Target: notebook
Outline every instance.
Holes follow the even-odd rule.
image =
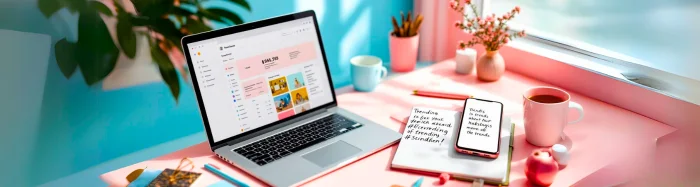
[[[454,143],[461,119],[461,112],[428,108],[424,107],[414,107],[411,111],[403,136],[400,142],[391,164],[391,168],[434,173],[448,173],[455,178],[464,180],[483,179],[486,183],[496,185],[508,185],[509,181],[510,165],[512,154],[513,126],[510,121],[510,118],[506,117],[502,120],[500,153],[499,157],[495,159],[491,159],[457,153],[454,149]]]

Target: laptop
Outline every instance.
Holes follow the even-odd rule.
[[[184,37],[182,43],[207,136],[212,151],[223,160],[273,186],[288,186],[299,185],[386,147],[398,141],[401,134],[339,107],[337,101],[315,13],[310,10]]]

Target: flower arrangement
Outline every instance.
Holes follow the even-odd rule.
[[[511,31],[507,25],[507,22],[514,18],[518,13],[519,15],[521,9],[517,6],[509,12],[499,17],[494,14],[482,17],[477,13],[475,5],[471,4],[471,0],[464,0],[463,3],[458,0],[452,0],[450,3],[450,7],[454,10],[463,14],[465,21],[459,20],[454,23],[454,26],[466,31],[474,36],[469,42],[459,41],[459,49],[463,49],[467,47],[471,47],[476,44],[482,44],[487,51],[496,51],[509,42],[516,38],[525,36],[525,30],[519,32]],[[466,14],[464,14],[464,8],[468,6],[470,8],[475,16],[475,18],[471,18]]]

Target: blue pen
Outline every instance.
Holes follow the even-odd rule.
[[[414,187],[419,187],[421,186],[423,181],[423,177],[421,177],[411,186]]]
[[[237,186],[242,187],[248,187],[250,186],[240,181],[235,179],[219,170],[218,167],[214,166],[210,164],[205,164],[205,169],[206,169],[219,176],[231,182]]]

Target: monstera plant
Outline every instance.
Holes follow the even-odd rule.
[[[227,9],[203,6],[212,0],[105,0],[100,1],[90,0],[38,0],[38,6],[43,15],[48,18],[63,8],[74,14],[78,14],[78,34],[77,41],[68,41],[65,37],[55,44],[55,55],[58,66],[65,77],[69,79],[76,69],[80,69],[84,79],[89,86],[101,81],[110,74],[115,67],[120,52],[132,60],[136,56],[137,46],[137,35],[142,35],[148,39],[151,57],[158,67],[163,80],[168,86],[173,96],[177,100],[180,93],[180,85],[178,77],[178,72],[186,74],[182,64],[174,63],[172,59],[183,59],[180,42],[182,37],[190,34],[208,31],[212,29],[207,23],[212,21],[231,25],[244,23],[239,15]],[[116,42],[112,38],[103,17],[116,18]],[[251,10],[250,5],[244,0],[219,0],[242,7],[247,11]],[[133,6],[133,10],[127,11],[126,6]]]

